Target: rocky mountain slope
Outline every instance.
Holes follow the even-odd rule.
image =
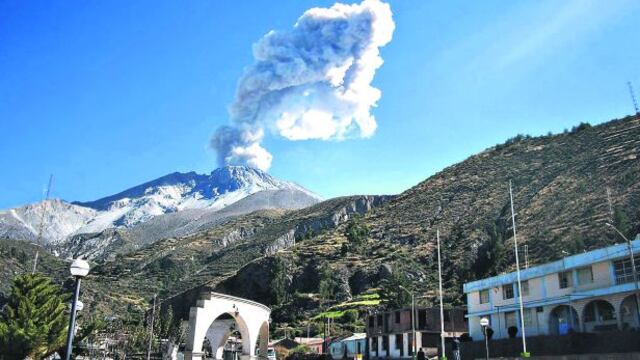
[[[59,200],[51,200],[0,212],[0,236],[13,239],[35,241],[41,231],[45,244],[50,244],[65,254],[85,254],[92,258],[111,251],[109,245],[127,238],[134,239],[137,245],[143,245],[163,237],[166,229],[173,230],[166,236],[185,235],[190,232],[187,227],[193,228],[192,232],[204,228],[206,223],[222,217],[214,214],[230,205],[260,192],[269,193],[251,197],[226,213],[235,214],[250,212],[262,208],[273,208],[298,209],[317,203],[319,197],[298,185],[290,182],[279,180],[260,170],[244,167],[231,166],[217,169],[207,176],[194,173],[174,173],[95,201],[69,203]],[[98,255],[86,251],[78,252],[78,245],[88,249],[103,245]]]
[[[395,197],[352,197],[333,199],[299,210],[266,209],[238,215],[228,206],[232,216],[213,218],[202,227],[182,233],[180,219],[166,220],[164,231],[176,231],[171,237],[154,241],[145,246],[118,251],[113,259],[106,257],[96,263],[86,283],[87,303],[105,313],[121,313],[145,309],[152,294],[158,293],[163,305],[172,304],[181,314],[204,287],[254,299],[272,306],[274,323],[301,326],[305,320],[326,311],[337,317],[346,302],[368,306],[378,302],[370,300],[354,301],[350,299],[374,299],[392,281],[402,281],[427,298],[419,300],[428,303],[435,300],[436,278],[435,231],[441,231],[446,304],[463,304],[461,283],[513,269],[513,231],[511,226],[508,185],[512,181],[520,242],[529,246],[529,262],[535,265],[567,255],[621,241],[605,224],[610,222],[631,237],[640,231],[640,118],[634,116],[592,127],[586,123],[562,134],[537,137],[518,136],[445,169]],[[126,236],[114,241],[125,244],[145,236],[134,232],[132,227]],[[9,254],[6,263],[16,264]],[[234,206],[245,207],[241,201]]]
[[[234,274],[238,270],[257,259],[275,254],[317,234],[333,229],[348,221],[354,216],[359,216],[389,200],[384,196],[354,196],[328,200],[300,210],[287,210],[279,209],[259,210],[248,214],[226,217],[208,229],[185,237],[173,237],[160,240],[131,252],[118,254],[112,259],[92,262],[93,269],[85,282],[86,296],[84,304],[97,307],[98,311],[108,314],[124,314],[128,311],[136,312],[146,309],[148,299],[156,292],[161,300],[206,287],[213,287]],[[59,267],[62,259],[48,256],[46,268]],[[18,247],[20,242],[6,240],[11,244],[4,246],[15,247],[13,254],[23,254],[25,249]],[[14,271],[23,271],[29,266],[24,266]],[[21,256],[26,259],[32,252]],[[9,257],[7,249],[4,256]]]
[[[407,279],[408,285],[427,298],[420,301],[428,303],[436,301],[437,273],[435,248],[437,228],[441,232],[446,302],[463,305],[462,283],[514,269],[513,233],[510,216],[508,181],[512,181],[521,249],[528,244],[530,264],[542,263],[571,254],[622,241],[605,223],[610,222],[629,236],[635,236],[640,229],[640,118],[634,116],[593,127],[584,123],[562,134],[538,137],[518,136],[443,170],[366,214],[357,225],[367,236],[355,243],[351,223],[344,223],[332,230],[305,240],[268,258],[262,258],[244,267],[235,275],[218,284],[217,289],[275,305],[274,320],[296,325],[339,300],[346,300],[381,286],[394,270]],[[279,300],[273,288],[265,285],[284,281],[287,294],[310,294]],[[314,295],[326,290],[329,283],[331,297],[323,301]],[[278,281],[278,268],[285,270],[286,277]]]

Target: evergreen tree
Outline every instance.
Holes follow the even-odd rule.
[[[26,358],[41,359],[53,353],[65,345],[68,317],[64,314],[68,297],[63,294],[60,287],[52,282],[51,279],[41,274],[26,274],[14,277],[9,298],[4,311],[0,316],[0,358],[8,360],[17,359],[21,360]]]

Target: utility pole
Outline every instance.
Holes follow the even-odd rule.
[[[324,354],[326,354],[326,321],[324,321],[323,319],[323,336],[322,349]],[[326,318],[324,319],[326,320]]]
[[[151,317],[149,335],[147,353],[147,360],[150,360],[152,345],[153,340],[154,324],[155,316],[156,300],[157,294],[154,294],[153,300],[153,304]]]
[[[36,272],[39,254],[40,247],[42,247],[42,238],[44,227],[44,223],[46,218],[47,206],[50,194],[52,184],[53,176],[51,173],[47,186],[45,199],[43,203],[42,213],[39,226],[39,229],[36,242],[38,247],[37,247],[32,270],[32,275]]]
[[[613,221],[614,214],[612,205],[611,194],[610,188],[607,185],[606,189],[608,205],[609,209],[610,221]]]
[[[524,311],[522,295],[522,291],[520,270],[517,240],[516,229],[515,214],[514,209],[512,189],[512,184],[510,179],[509,184],[509,190],[511,207],[512,223],[513,227],[514,241],[515,255],[517,275],[518,291],[519,304],[520,308],[520,320],[522,337],[523,351],[522,357],[530,357],[529,353],[527,352],[526,341],[526,337],[524,319]]]
[[[416,333],[416,318],[417,320],[416,311],[415,294],[411,291],[410,291],[406,288],[400,284],[399,288],[404,291],[411,296],[411,312],[412,334],[412,342],[413,358],[415,359],[417,351],[416,344],[417,346]]]
[[[441,336],[441,347],[442,351],[441,355],[441,359],[446,359],[445,352],[445,343],[444,320],[443,298],[442,281],[442,275],[441,254],[440,239],[439,230],[437,230],[437,247],[438,263],[439,285],[440,314]]]
[[[529,259],[528,246],[526,243],[524,246],[525,264],[525,268],[528,269],[529,267]]]
[[[417,343],[416,334],[416,307],[415,296],[413,292],[411,293],[412,301],[412,346],[413,358],[416,358],[417,354],[417,350],[416,347]]]
[[[638,283],[639,281],[637,271],[635,264],[634,254],[631,241],[620,231],[616,227],[610,223],[606,223],[610,227],[626,241],[629,253],[630,260],[632,269],[632,273],[635,290],[635,296],[637,316],[638,324],[640,324],[640,291]]]
[[[632,84],[629,80],[627,83],[630,94],[636,115],[638,115],[640,114],[640,110],[637,103],[632,85]]]

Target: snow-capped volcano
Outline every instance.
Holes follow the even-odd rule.
[[[4,211],[0,211],[0,237],[28,240],[35,240],[42,224],[43,239],[48,243],[55,244],[60,243],[72,235],[99,232],[109,228],[130,228],[156,217],[185,210],[203,209],[210,213],[224,208],[250,195],[263,191],[277,191],[297,201],[291,201],[290,208],[300,208],[301,204],[309,205],[319,201],[319,197],[295,183],[279,180],[260,170],[241,166],[229,166],[216,169],[209,174],[185,173],[173,173],[131,188],[117,194],[93,201],[68,203],[60,200],[51,200]],[[279,206],[288,207],[286,199],[277,202]]]

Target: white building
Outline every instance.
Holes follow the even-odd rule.
[[[599,332],[613,330],[640,329],[634,292],[636,285],[633,281],[632,271],[627,244],[618,244],[612,246],[564,258],[557,261],[521,270],[525,328],[527,336],[564,334],[570,331],[583,332]],[[508,338],[507,328],[516,326],[520,335],[520,316],[516,273],[514,272],[464,284],[464,292],[467,296],[469,327],[470,335],[475,339],[483,339],[482,330],[479,322],[482,317],[487,317],[494,332],[493,338]],[[640,239],[632,241],[632,246],[635,257],[636,267],[640,272]]]

